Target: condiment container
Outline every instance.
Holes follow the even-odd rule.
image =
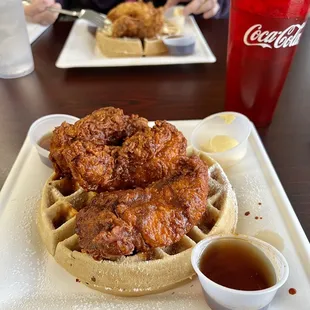
[[[194,36],[190,35],[185,35],[183,36],[176,36],[168,37],[163,39],[164,44],[166,45],[171,55],[178,56],[190,55],[194,53],[196,40]]]
[[[191,143],[196,153],[199,152],[205,153],[219,163],[223,168],[227,168],[235,164],[242,159],[246,155],[248,143],[248,139],[251,132],[251,123],[247,117],[239,113],[233,112],[223,112],[214,114],[202,120],[195,128],[191,136]],[[209,152],[205,150],[204,146],[212,139],[217,136],[225,136],[237,141],[237,145],[232,148],[225,151],[217,152]]]
[[[51,114],[53,115],[48,115],[40,118],[35,121],[31,126],[28,132],[28,135],[32,144],[36,147],[41,160],[46,166],[52,167],[52,164],[49,159],[49,151],[41,147],[38,143],[42,137],[52,132],[56,127],[61,125],[65,121],[68,123],[72,124],[79,120],[79,118],[70,115],[60,114]]]
[[[280,287],[286,282],[289,274],[289,267],[287,262],[283,255],[275,248],[269,244],[259,239],[253,237],[242,235],[219,235],[215,236],[211,236],[199,242],[193,249],[191,259],[192,265],[199,278],[206,300],[211,309],[220,310],[262,310],[268,309],[269,305]],[[236,240],[240,240],[249,243],[253,246],[262,251],[271,264],[275,274],[275,284],[265,289],[249,291],[229,288],[221,285],[209,279],[200,269],[200,261],[203,255],[210,245],[223,240],[227,240],[231,242]]]

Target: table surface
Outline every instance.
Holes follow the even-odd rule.
[[[33,51],[36,69],[34,73],[26,77],[14,80],[0,80],[0,122],[1,126],[0,137],[0,189],[7,177],[32,122],[43,115],[54,113],[66,113],[81,117],[100,107],[111,106],[122,108],[128,113],[136,113],[151,120],[162,119],[198,119],[223,110],[224,103],[226,58],[226,46],[228,30],[228,20],[198,20],[199,25],[217,59],[216,64],[209,64],[153,67],[73,69],[65,70],[55,68],[55,63],[72,26],[72,22],[58,22],[44,33],[33,45]],[[263,142],[299,219],[308,237],[310,237],[310,108],[309,100],[310,96],[309,78],[310,72],[310,25],[304,34],[284,89],[272,125],[267,129],[259,130]]]

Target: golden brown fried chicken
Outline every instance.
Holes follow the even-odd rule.
[[[51,142],[50,157],[54,165],[56,173],[60,176],[72,176],[77,183],[86,190],[93,191],[100,191],[143,187],[164,177],[174,170],[179,157],[186,155],[186,139],[174,126],[164,121],[157,121],[153,128],[148,127],[147,120],[136,115],[126,116],[121,109],[105,108],[94,112],[72,125],[65,123],[54,130]]]
[[[123,110],[111,107],[107,107],[95,111],[91,114],[81,119],[73,125],[69,124],[65,122],[54,130],[51,142],[50,153],[50,158],[54,165],[56,173],[60,176],[71,175],[71,170],[63,156],[64,151],[68,149],[72,143],[77,141],[90,142],[95,146],[114,145],[120,145],[124,139],[131,136],[136,132],[148,128],[148,122],[147,120],[136,115],[124,115]]]
[[[146,251],[152,248],[168,246],[180,240],[192,227],[198,223],[206,209],[208,189],[208,169],[206,165],[199,157],[182,157],[179,161],[177,169],[169,176],[152,184],[144,189],[140,188],[130,190],[101,193],[92,200],[90,204],[78,213],[77,218],[76,232],[79,237],[79,244],[82,250],[98,260],[106,258],[111,259],[124,255],[129,255],[135,252]]]
[[[144,118],[140,117],[137,115],[125,115],[122,109],[119,109],[111,107],[105,107],[97,110],[78,121],[74,125],[77,135],[77,139],[92,142],[98,145],[118,145],[127,137],[132,136],[135,132],[148,128],[148,121]]]
[[[186,140],[181,132],[180,132],[172,125],[164,121],[156,121],[154,128],[147,128],[142,131],[138,131],[133,135],[125,140],[121,146],[108,146],[96,145],[88,141],[75,141],[69,146],[63,149],[62,154],[64,161],[75,179],[84,189],[101,192],[101,191],[133,188],[138,187],[143,187],[166,176],[175,169],[180,156],[186,156]]]
[[[157,36],[160,32],[162,28],[164,23],[163,10],[162,8],[155,8],[152,3],[136,2],[126,2],[120,4],[113,9],[109,12],[108,17],[112,22],[112,33],[113,37],[134,37],[142,39],[147,38],[153,38]]]
[[[64,148],[68,147],[76,137],[76,131],[74,126],[65,122],[60,126],[55,128],[52,135],[50,147],[50,152],[49,157],[53,164],[57,176],[66,176],[71,175],[71,171],[63,157],[63,152]]]
[[[63,161],[77,183],[83,188],[90,191],[96,191],[102,185],[110,183],[113,177],[115,166],[113,154],[118,147],[113,146],[107,147],[109,146],[96,145],[88,141],[83,141],[79,140],[72,143],[70,146],[64,147],[62,151]]]
[[[116,183],[121,183],[126,184],[125,188],[143,187],[168,175],[175,170],[180,157],[186,155],[186,149],[187,143],[185,138],[181,132],[177,130],[174,126],[165,121],[156,121],[154,127],[147,130],[138,132],[129,138],[125,140],[121,148],[117,151],[115,175]],[[112,187],[116,189],[122,187],[117,185]]]

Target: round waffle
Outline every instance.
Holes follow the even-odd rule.
[[[40,234],[49,252],[61,266],[87,286],[102,292],[126,296],[136,296],[149,294],[167,290],[191,279],[195,274],[191,264],[191,250],[201,240],[210,235],[234,232],[237,224],[237,204],[235,195],[227,177],[218,163],[205,155],[199,155],[209,166],[209,196],[207,200],[207,214],[200,225],[193,227],[189,233],[176,243],[164,248],[157,248],[148,254],[140,253],[130,256],[122,257],[114,261],[108,260],[97,261],[87,254],[81,252],[78,243],[78,237],[75,233],[75,215],[87,202],[94,194],[88,193],[72,184],[67,179],[54,180],[54,174],[49,178],[44,187],[38,217],[38,226]],[[192,153],[190,149],[189,155]]]

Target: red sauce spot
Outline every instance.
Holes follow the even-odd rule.
[[[77,281],[75,282],[80,283],[80,280],[78,279],[75,280]]]
[[[288,294],[295,295],[297,293],[296,289],[292,288],[290,288],[288,292],[290,293]]]
[[[248,210],[246,213],[245,211],[245,216],[251,215],[250,214],[250,212]]]
[[[258,205],[262,205],[261,201],[260,203],[259,201]]]
[[[260,218],[257,216],[254,218],[257,220]]]

